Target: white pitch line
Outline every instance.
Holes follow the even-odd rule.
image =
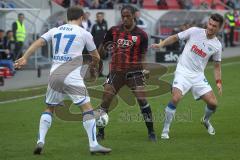
[[[36,96],[28,97],[17,99],[9,100],[1,102],[0,103],[0,104],[4,104],[16,102],[28,100],[39,98],[44,96],[46,95],[38,95]],[[235,62],[225,63],[221,65],[223,66],[229,66],[233,65],[240,64],[240,60],[239,62]],[[164,77],[167,77],[172,75],[175,73],[169,73],[164,75],[160,78]],[[207,67],[207,69],[213,68],[213,66],[209,66],[211,67]],[[40,87],[35,87],[38,88],[42,88]],[[29,91],[31,89],[30,87]]]
[[[0,104],[4,104],[16,102],[28,100],[36,99],[37,98],[43,97],[46,95],[38,95],[36,96],[28,97],[16,99],[4,101],[2,102],[0,102]]]

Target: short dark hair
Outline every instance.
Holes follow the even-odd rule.
[[[128,10],[134,15],[136,11],[136,8],[131,5],[124,5],[121,10],[121,15],[123,11],[123,10],[127,9]]]
[[[84,15],[84,11],[82,10],[83,9],[77,6],[72,6],[74,7],[69,7],[67,10],[67,17],[68,21],[75,20],[76,20],[83,16]]]
[[[215,21],[219,22],[219,24],[220,28],[221,28],[224,22],[224,20],[223,16],[217,13],[215,13],[211,15],[210,18]]]
[[[18,17],[23,16],[25,15],[23,13],[19,13],[18,16]]]
[[[0,32],[4,32],[4,30],[2,29],[0,29]]]
[[[96,16],[97,15],[104,15],[104,12],[97,12]]]
[[[6,33],[7,36],[11,31],[12,33],[12,30],[8,30]]]

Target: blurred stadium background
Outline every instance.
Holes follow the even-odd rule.
[[[239,126],[234,126],[239,123],[239,109],[236,109],[240,103],[239,98],[239,84],[238,79],[240,75],[237,70],[240,66],[240,0],[0,0],[0,28],[3,32],[3,38],[7,32],[12,30],[12,25],[17,19],[19,13],[23,13],[25,18],[24,22],[26,29],[26,38],[23,45],[22,52],[35,40],[50,28],[66,23],[66,18],[65,14],[68,7],[74,5],[81,5],[86,13],[86,29],[91,32],[96,19],[96,13],[103,12],[105,21],[109,28],[114,25],[121,23],[120,10],[123,4],[130,3],[136,7],[140,13],[139,24],[148,34],[149,38],[149,44],[156,42],[168,36],[193,26],[205,27],[209,14],[217,12],[225,17],[226,23],[223,27],[219,36],[223,46],[223,80],[225,93],[220,101],[220,107],[227,107],[219,110],[219,114],[216,114],[216,127],[220,133],[213,138],[208,136],[204,132],[200,125],[194,125],[199,123],[200,115],[203,110],[201,103],[197,104],[188,95],[182,104],[184,106],[180,110],[180,114],[189,113],[192,123],[180,122],[173,128],[177,138],[168,142],[163,142],[159,139],[158,144],[149,144],[145,139],[145,130],[143,123],[131,122],[128,125],[120,119],[125,108],[129,113],[137,113],[137,108],[127,107],[125,103],[121,101],[119,104],[122,108],[116,110],[110,117],[110,123],[108,128],[109,135],[104,143],[113,147],[114,151],[111,156],[103,157],[106,159],[130,159],[134,158],[141,159],[184,159],[226,159],[239,160],[240,156],[239,152],[240,130]],[[34,146],[34,142],[37,130],[39,114],[44,108],[43,97],[46,87],[52,56],[50,44],[40,50],[30,59],[29,63],[24,70],[17,70],[12,73],[5,65],[0,66],[0,159],[5,160],[34,159],[34,157],[27,158],[31,153]],[[80,135],[85,133],[76,128],[80,125],[75,123],[66,124],[60,120],[57,120],[49,136],[49,144],[44,159],[65,159],[70,158],[75,159],[80,157],[88,159],[86,144],[87,140]],[[158,51],[149,50],[147,56],[147,62],[160,63],[165,65],[169,68],[167,74],[164,79],[170,83],[172,78],[172,72],[185,43],[177,43],[170,47],[165,48]],[[170,94],[166,94],[158,98],[151,98],[150,102],[156,113],[163,113],[163,109],[169,98]],[[12,47],[7,48],[3,45],[3,41],[0,36],[0,54],[5,54],[6,50],[10,50],[10,54],[14,54],[14,41]],[[207,70],[207,76],[214,87],[214,82],[210,64]],[[108,63],[109,57],[104,60],[104,69],[103,74],[106,75],[108,71]],[[162,124],[157,122],[155,126],[159,136]],[[98,87],[101,87],[104,78],[99,78]],[[93,104],[97,105],[100,100],[93,100]],[[12,63],[15,59],[8,58]],[[233,45],[231,42],[231,35],[233,38]],[[120,128],[127,128],[125,132]],[[0,62],[5,58],[0,57]]]

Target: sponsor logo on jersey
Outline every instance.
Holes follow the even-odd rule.
[[[118,47],[123,48],[129,48],[129,47],[133,46],[133,41],[124,39],[118,39],[118,42],[117,40]]]
[[[194,45],[193,45],[191,49],[192,52],[198,55],[203,58],[205,58],[207,54],[203,51],[201,50],[203,49],[199,49],[198,46]]]
[[[68,61],[72,61],[72,58],[68,56],[53,56],[53,60],[62,61],[67,62]]]

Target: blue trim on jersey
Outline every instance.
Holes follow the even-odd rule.
[[[174,110],[176,109],[175,105],[171,102],[168,103],[168,108],[172,109],[173,110]]]
[[[42,115],[45,114],[50,115],[52,117],[53,116],[52,113],[48,112],[43,112]]]
[[[93,110],[91,110],[89,111],[84,112],[83,111],[82,116],[88,115],[86,114],[94,115],[94,114]]]
[[[86,99],[86,95],[85,98],[81,101],[77,103],[73,103],[76,105],[81,105]]]
[[[45,38],[41,37],[39,38],[41,38],[46,42],[44,43],[48,44],[48,42]]]

